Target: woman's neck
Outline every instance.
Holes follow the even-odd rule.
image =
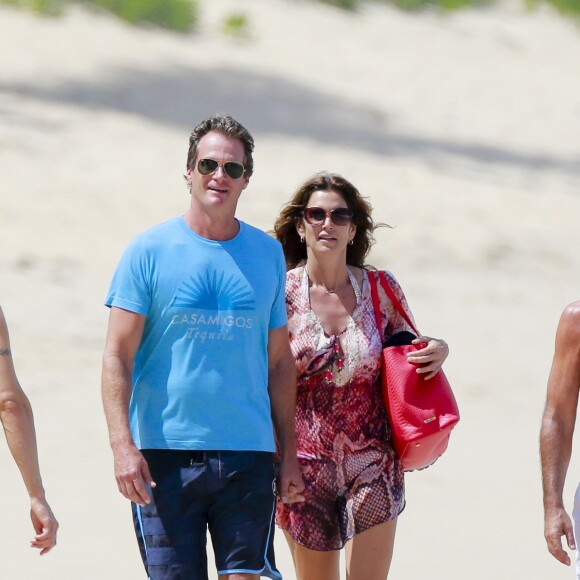
[[[333,294],[345,286],[350,285],[350,282],[345,257],[341,256],[336,259],[321,260],[309,255],[307,259],[306,266],[311,285],[323,289],[326,294]]]

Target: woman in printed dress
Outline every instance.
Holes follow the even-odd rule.
[[[382,580],[387,578],[392,556],[397,518],[405,506],[403,471],[389,442],[387,422],[377,381],[380,370],[380,354],[384,341],[399,331],[411,331],[385,295],[380,297],[383,326],[378,331],[364,261],[374,240],[370,206],[350,182],[336,174],[321,173],[305,182],[282,211],[275,225],[275,234],[284,247],[288,268],[286,294],[291,348],[296,361],[298,381],[296,419],[298,451],[305,485],[305,502],[289,505],[278,502],[277,523],[284,531],[292,554],[298,580],[339,580],[339,552],[345,546],[348,580]],[[449,351],[444,340],[421,336],[418,340],[428,345],[408,358],[428,379],[439,370]],[[393,276],[385,272],[404,309],[409,312],[403,292]]]

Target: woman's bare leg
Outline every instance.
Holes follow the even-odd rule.
[[[318,551],[309,549],[295,542],[290,535],[284,532],[293,559],[297,580],[339,580],[340,576],[339,571],[339,557],[340,551],[336,550],[330,551]]]
[[[347,580],[383,580],[387,578],[392,558],[397,520],[395,519],[372,527],[357,535],[346,544],[346,560]]]

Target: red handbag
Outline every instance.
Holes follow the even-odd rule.
[[[407,353],[423,348],[424,344],[414,345],[407,344],[396,346],[385,346],[382,351],[381,378],[382,393],[386,411],[391,430],[391,443],[405,471],[410,471],[427,467],[436,461],[447,449],[451,431],[459,421],[459,410],[449,383],[443,371],[439,370],[435,376],[428,380],[416,372],[417,366],[407,362]],[[369,271],[369,280],[377,326],[382,337],[381,314],[377,283],[377,278],[393,305],[418,336],[421,336],[392,289],[384,273],[378,271],[376,276]]]

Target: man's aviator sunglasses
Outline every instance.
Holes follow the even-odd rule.
[[[309,207],[304,210],[303,215],[307,223],[311,225],[321,225],[329,216],[334,225],[339,226],[345,226],[352,222],[353,212],[347,208],[337,208],[327,211],[319,207]]]
[[[217,161],[213,159],[203,158],[197,162],[197,167],[200,174],[205,175],[209,175],[216,171],[220,165],[228,176],[233,179],[238,179],[242,177],[245,171],[245,169],[243,165],[237,162],[230,161],[223,163]]]

